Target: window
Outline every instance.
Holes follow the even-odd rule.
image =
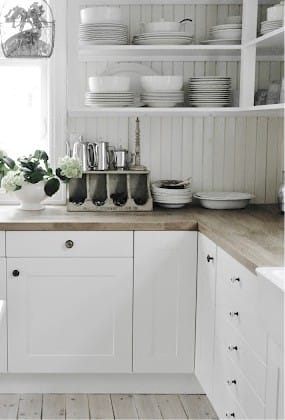
[[[15,159],[20,156],[32,153],[37,149],[47,150],[52,165],[55,169],[59,155],[63,156],[65,152],[66,106],[66,36],[65,32],[66,18],[66,0],[61,0],[60,4],[54,0],[48,0],[52,7],[56,21],[56,32],[55,49],[51,59],[4,59],[0,52],[0,148],[4,149],[8,155]],[[65,189],[61,188],[60,192],[48,200],[55,204],[61,204],[65,202]],[[10,203],[14,198],[0,191],[0,203]],[[0,0],[0,11],[4,1]]]
[[[48,113],[47,100],[47,66],[46,62],[31,63],[31,61],[14,63],[9,60],[4,60],[0,64],[0,146],[6,151],[8,155],[14,158],[32,153],[37,149],[49,150],[49,145],[48,124],[47,117]]]

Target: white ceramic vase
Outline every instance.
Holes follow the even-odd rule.
[[[45,193],[44,188],[45,182],[41,180],[38,184],[33,184],[26,182],[24,184],[20,190],[14,192],[15,196],[21,203],[19,207],[22,210],[42,210],[45,206],[41,203],[48,197]]]

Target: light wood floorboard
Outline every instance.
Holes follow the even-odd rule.
[[[138,419],[137,411],[135,406],[134,399],[134,395],[112,394],[111,397],[114,412],[115,418],[116,419]]]
[[[42,419],[47,420],[54,420],[65,419],[65,395],[61,394],[44,394],[43,397],[42,415]]]
[[[18,414],[18,419],[25,420],[37,419],[41,419],[42,417],[42,404],[43,396],[40,394],[24,394],[20,396]]]
[[[86,394],[67,394],[66,397],[66,419],[69,420],[85,420],[90,418],[89,415],[89,410],[88,399]]]
[[[162,415],[163,419],[187,419],[186,414],[179,398],[177,395],[156,395],[156,400],[159,408]]]
[[[218,418],[208,398],[204,395],[181,395],[180,398],[181,401],[187,416],[187,418],[195,420],[206,419],[216,420]]]
[[[87,396],[89,401],[90,419],[93,420],[113,420],[114,418],[113,409],[110,395],[96,394],[91,394]]]
[[[71,420],[96,420],[133,419],[148,420],[177,419],[181,420],[185,419],[198,420],[217,420],[218,418],[206,395],[161,395],[101,394],[25,394],[21,395],[15,394],[0,394],[0,420],[30,420],[34,419],[53,420],[58,420],[62,419]]]

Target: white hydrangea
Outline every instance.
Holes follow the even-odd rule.
[[[6,176],[3,177],[1,183],[1,187],[7,191],[5,192],[12,192],[21,189],[25,181],[23,173],[18,171],[9,171]]]
[[[59,167],[61,170],[61,175],[67,178],[81,178],[82,176],[82,165],[80,161],[78,159],[67,156],[65,156],[59,160]]]
[[[5,152],[3,149],[0,149],[0,159],[2,159],[7,156],[6,150]]]

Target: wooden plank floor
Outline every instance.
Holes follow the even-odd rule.
[[[117,419],[150,419],[154,420],[159,419],[190,419],[194,420],[211,419],[218,419],[208,399],[205,395],[154,395],[108,394],[27,394],[20,395],[15,394],[0,394],[0,420],[16,419],[27,420],[35,419],[54,420],[61,419],[72,420],[94,419],[98,420]]]

